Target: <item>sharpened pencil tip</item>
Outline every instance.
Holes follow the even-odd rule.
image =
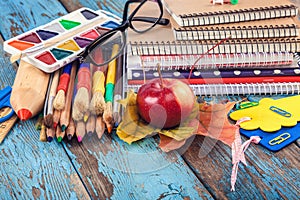
[[[84,115],[83,121],[86,122],[88,121],[89,116],[88,115]]]
[[[67,136],[68,140],[72,140],[73,135],[69,134]]]
[[[58,142],[61,142],[62,141],[62,137],[60,135],[57,139]]]
[[[66,125],[62,125],[61,128],[62,132],[64,132],[66,130],[67,126]]]
[[[82,137],[80,136],[77,137],[78,142],[82,142]]]
[[[90,137],[94,134],[92,133],[94,132],[90,131],[86,134]]]
[[[53,122],[53,126],[55,130],[56,129],[58,124],[59,123]]]
[[[47,139],[48,142],[52,142],[53,138],[54,137],[48,136]]]
[[[108,133],[111,133],[112,131],[112,127],[110,126],[107,127]]]
[[[114,127],[118,127],[119,123],[117,122],[115,122],[114,125]]]
[[[32,117],[32,113],[27,109],[20,109],[17,113],[17,114],[21,121],[25,121],[31,118]]]

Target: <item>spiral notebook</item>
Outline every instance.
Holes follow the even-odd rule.
[[[197,26],[189,27],[182,27],[178,25],[176,21],[172,18],[170,18],[173,30],[174,36],[176,40],[217,40],[226,38],[230,35],[232,39],[239,39],[262,38],[272,38],[291,37],[295,37],[299,35],[299,20],[295,17],[286,17],[284,18],[279,18],[275,20],[274,19],[243,22],[226,24],[222,25]]]
[[[128,56],[127,67],[128,70],[140,69],[149,70],[157,70],[158,64],[162,70],[178,70],[180,69],[189,70],[192,68],[199,70],[212,69],[237,69],[241,68],[245,69],[254,68],[294,68],[299,67],[300,58],[298,53],[282,52],[274,52],[270,53],[260,52],[250,53],[232,54],[228,53],[224,54],[211,54],[197,55],[193,54],[181,55],[154,55]]]
[[[234,83],[236,84],[191,84],[190,86],[193,91],[195,95],[206,96],[219,96],[242,95],[270,95],[274,94],[278,95],[293,94],[300,94],[300,82],[287,82],[283,83],[256,83],[240,84]],[[124,86],[124,91],[128,91],[130,89],[137,92],[141,85],[130,85],[126,82]]]
[[[128,31],[128,51],[129,55],[169,55],[173,54],[177,55],[182,54],[202,54],[206,53],[211,49],[210,53],[220,54],[227,53],[244,53],[267,52],[300,52],[300,40],[299,36],[297,37],[280,38],[252,39],[228,39],[222,43],[216,46],[220,40],[202,40],[180,41],[176,41],[170,26],[165,27],[157,26],[147,32],[142,34],[136,33],[132,31]]]
[[[298,8],[292,3],[288,0],[241,0],[235,5],[229,4],[231,3],[220,5],[213,5],[210,0],[163,0],[163,3],[167,10],[180,26],[195,26],[204,25],[219,24],[239,22],[248,21],[277,18],[284,17],[296,16],[298,12]]]
[[[128,55],[169,55],[173,54],[177,55],[184,54],[203,54],[212,48],[214,49],[210,53],[220,54],[227,53],[244,53],[267,52],[300,52],[300,37],[271,38],[253,39],[228,39],[216,47],[214,46],[219,43],[219,40],[189,40],[179,41],[175,40],[171,24],[167,26],[163,26],[159,25],[144,33],[137,33],[132,30],[128,30],[127,39],[128,37]],[[164,17],[166,18],[171,17],[165,13]]]

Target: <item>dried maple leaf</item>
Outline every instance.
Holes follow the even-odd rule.
[[[184,145],[186,141],[185,139],[180,141],[178,141],[170,137],[166,136],[162,134],[159,134],[160,140],[159,146],[162,151],[167,152],[178,149]]]
[[[215,104],[209,105],[205,103],[201,104],[199,104],[199,124],[200,122],[198,129],[197,134],[211,137],[215,139],[219,140],[228,145],[231,146],[235,138],[235,133],[238,128],[238,127],[228,121],[228,117],[227,115],[231,109],[232,109],[235,104],[235,102],[229,102],[225,104]]]

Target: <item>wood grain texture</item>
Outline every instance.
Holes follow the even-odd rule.
[[[230,192],[231,160],[231,149],[227,146],[214,140],[198,136],[190,140],[186,146],[179,151],[170,153],[162,153],[157,146],[156,138],[150,138],[128,145],[123,142],[114,135],[105,134],[100,141],[96,135],[84,138],[83,142],[79,144],[75,139],[70,142],[66,141],[61,144],[55,142],[42,144],[39,140],[39,133],[34,129],[35,119],[25,122],[18,122],[0,146],[0,199],[213,199],[296,199],[300,196],[299,187],[299,149],[294,144],[277,153],[270,152],[257,145],[251,144],[246,154],[247,166],[240,165],[236,186],[236,192]],[[3,38],[7,39],[49,22],[72,11],[84,6],[96,10],[100,8],[121,16],[125,0],[110,1],[106,0],[47,0],[42,1],[34,0],[0,0],[0,11],[1,23],[0,30]],[[3,51],[1,39],[0,56],[0,88],[11,85],[15,77],[17,66],[9,63],[9,57]]]
[[[167,154],[160,151],[157,146],[157,143],[152,137],[129,145],[120,140],[115,134],[109,135],[109,137],[106,132],[100,141],[95,133],[92,137],[85,137],[80,145],[75,139],[65,146],[70,150],[69,154],[76,166],[79,166],[78,170],[83,181],[87,184],[86,186],[93,199],[186,199],[212,199],[210,195],[202,184],[184,162],[178,153],[173,152]]]
[[[0,146],[0,150],[1,154],[0,159],[0,199],[89,199],[89,196],[78,176],[63,147],[56,142],[50,144],[39,142],[39,133],[34,127],[35,119],[17,123],[13,128]],[[5,0],[0,2],[1,34],[5,39],[9,38],[52,20],[54,16],[57,17],[62,13],[67,13],[58,1],[46,1],[42,3],[34,1],[7,1]],[[9,56],[3,52],[3,38],[1,38],[0,49],[0,76],[1,88],[8,85],[12,86],[16,74],[15,67],[9,63]]]
[[[71,158],[78,171],[92,198],[97,199],[111,198],[112,199],[140,199],[144,197],[147,199],[180,198],[190,197],[192,199],[197,199],[202,198],[207,199],[212,197],[210,195],[177,153],[171,154],[171,156],[157,150],[157,144],[153,139],[149,139],[130,146],[122,142],[115,136],[112,138],[105,134],[100,141],[95,135],[91,138],[85,137],[83,142],[80,144],[74,139],[71,143],[65,145],[66,150]],[[83,6],[96,10],[100,8],[110,11],[121,17],[125,0],[113,1],[102,1],[103,3],[99,3],[100,1],[68,1],[62,0],[63,3],[68,11],[72,11]],[[169,158],[176,157],[176,162]]]
[[[116,16],[122,17],[123,9],[126,0],[113,0],[115,1],[109,0],[95,0],[91,1],[83,0],[61,0],[62,3],[66,8],[69,12],[71,12],[79,8],[83,7],[87,7],[92,9],[95,10],[99,9],[106,10],[112,13],[118,15]]]
[[[297,199],[300,195],[299,185],[300,185],[299,177],[300,173],[299,165],[300,161],[299,157],[300,149],[294,144],[291,145],[276,153],[267,150],[259,145],[251,144],[246,153],[246,159],[248,166],[244,166],[241,162],[239,165],[239,170],[235,187],[237,191],[233,192],[230,192],[230,181],[232,165],[231,162],[231,148],[224,144],[216,141],[207,137],[196,137],[191,145],[183,155],[184,159],[192,169],[194,169],[196,174],[200,180],[207,188],[210,193],[217,199]]]

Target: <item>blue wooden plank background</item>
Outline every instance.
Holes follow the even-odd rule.
[[[272,199],[298,199],[300,192],[299,148],[294,144],[279,152],[275,153],[270,152],[257,145],[252,145],[246,153],[248,166],[240,165],[240,172],[237,179],[236,192],[230,192],[231,152],[229,147],[219,142],[203,137],[193,137],[186,148],[178,152],[162,153],[157,146],[157,138],[150,138],[128,145],[121,141],[115,134],[105,136],[100,140],[95,137],[87,138],[80,144],[75,140],[60,144],[55,141],[51,143],[43,143],[39,141],[39,132],[34,129],[35,118],[26,122],[18,122],[0,146],[0,199],[141,199]],[[1,37],[5,40],[51,21],[81,7],[88,7],[95,10],[101,8],[121,16],[122,11],[125,0],[117,0],[113,1],[101,0],[88,1],[84,0],[0,0],[0,9],[1,24],[0,28]],[[18,65],[9,63],[9,55],[3,51],[3,42],[0,38],[0,89],[13,83]]]

